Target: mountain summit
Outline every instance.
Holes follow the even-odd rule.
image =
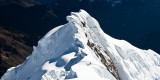
[[[31,55],[27,58],[25,62],[19,66],[10,68],[2,77],[1,80],[65,80],[63,79],[70,80],[160,80],[160,56],[155,52],[151,50],[142,50],[137,48],[133,46],[129,43],[123,40],[119,40],[115,39],[104,33],[96,19],[92,18],[85,10],[80,10],[80,12],[72,12],[70,16],[67,16],[68,23],[57,27],[48,32],[38,43],[38,46],[32,48],[34,49]]]

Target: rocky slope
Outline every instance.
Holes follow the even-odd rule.
[[[11,67],[16,66],[22,63],[26,58],[32,51],[32,49],[31,44],[33,43],[28,44],[28,40],[29,41],[25,34],[15,31],[11,29],[8,29],[0,27],[0,76],[1,76],[5,73],[7,69]]]

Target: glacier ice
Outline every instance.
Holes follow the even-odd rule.
[[[24,63],[16,67],[12,67],[2,76],[1,80],[66,80],[120,80],[160,80],[160,56],[155,52],[151,50],[142,50],[133,46],[129,43],[127,41],[115,39],[104,33],[99,24],[97,20],[92,17],[84,10],[80,10],[79,12],[72,12],[67,18],[68,23],[57,27],[48,32],[42,39],[38,41],[38,46],[34,46],[32,54],[26,59]]]

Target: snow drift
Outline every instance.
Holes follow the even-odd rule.
[[[30,56],[26,60],[24,63],[16,67],[11,68],[2,76],[1,80],[65,80],[63,79],[70,80],[160,80],[160,56],[155,52],[151,50],[142,50],[135,47],[123,40],[119,40],[115,39],[104,33],[100,27],[99,23],[84,10],[80,10],[80,12],[72,12],[70,16],[67,16],[68,23],[57,27],[48,32],[38,43],[38,47],[33,47],[34,50]]]

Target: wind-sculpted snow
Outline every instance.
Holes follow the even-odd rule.
[[[96,19],[92,18],[85,10],[80,10],[80,12],[72,12],[70,16],[67,16],[68,23],[57,27],[48,32],[38,43],[38,46],[34,47],[33,46],[34,50],[30,56],[26,60],[24,63],[16,67],[11,68],[2,76],[1,80],[65,80],[63,79],[72,80],[160,80],[160,56],[152,50],[142,50],[135,47],[123,40],[118,40],[111,37],[104,33]]]

